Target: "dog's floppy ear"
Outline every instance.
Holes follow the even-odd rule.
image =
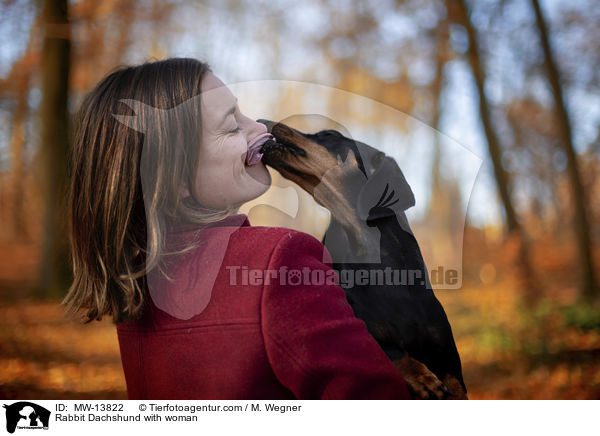
[[[394,159],[388,156],[385,156],[379,160],[379,164],[369,178],[359,194],[358,201],[358,213],[360,218],[366,220],[372,211],[379,215],[371,216],[372,219],[381,216],[388,216],[387,211],[393,212],[394,214],[399,215],[409,208],[415,205],[415,197],[401,170]]]

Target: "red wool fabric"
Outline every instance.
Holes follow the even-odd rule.
[[[305,233],[285,228],[251,226],[245,214],[237,214],[195,230],[179,233],[183,240],[195,238],[201,231],[203,240],[222,239],[224,234],[229,235],[228,244],[207,305],[200,304],[202,311],[188,319],[173,316],[157,307],[149,296],[143,318],[138,321],[124,321],[116,326],[129,399],[141,400],[156,399],[410,399],[404,379],[368,331],[363,321],[355,317],[342,288],[330,282],[320,285],[302,282],[298,285],[282,284],[278,278],[271,279],[268,284],[251,281],[244,285],[240,268],[236,273],[237,284],[231,284],[232,267],[263,270],[297,269],[322,270],[326,278],[331,268],[329,253],[320,241]],[[210,251],[205,244],[180,256],[175,264],[176,280],[162,283],[169,295],[176,296],[182,283],[186,283],[185,294],[189,296],[190,285],[201,289],[203,281],[201,266],[209,263]]]

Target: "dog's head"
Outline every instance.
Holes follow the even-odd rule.
[[[286,178],[292,180],[313,196],[315,200],[328,209],[337,220],[343,223],[349,220],[359,222],[372,221],[380,217],[401,213],[415,204],[414,195],[395,160],[382,152],[366,144],[347,137],[335,130],[323,130],[313,134],[303,133],[282,123],[278,123],[266,120],[258,120],[265,124],[278,141],[265,144],[263,148],[263,162],[279,171]],[[357,226],[354,222],[348,224],[352,227]]]

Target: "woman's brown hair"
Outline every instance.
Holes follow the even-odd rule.
[[[141,317],[146,296],[145,275],[154,268],[160,268],[160,260],[165,251],[166,231],[172,223],[202,224],[221,219],[231,214],[233,210],[213,210],[202,206],[197,200],[195,179],[201,134],[201,115],[198,100],[204,75],[211,70],[205,62],[187,58],[173,58],[117,69],[106,76],[85,96],[74,120],[75,129],[71,152],[68,204],[68,222],[74,280],[63,301],[67,312],[87,311],[81,321],[101,320],[103,315],[110,314],[114,323]],[[191,196],[183,198],[182,189],[186,187]]]

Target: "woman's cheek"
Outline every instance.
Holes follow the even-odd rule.
[[[248,147],[247,143],[244,138],[240,136],[237,142],[238,157],[247,152]]]
[[[233,155],[234,162],[236,163],[236,167],[243,168],[245,153],[247,153],[247,144],[241,137],[236,143],[232,149],[234,150]]]

